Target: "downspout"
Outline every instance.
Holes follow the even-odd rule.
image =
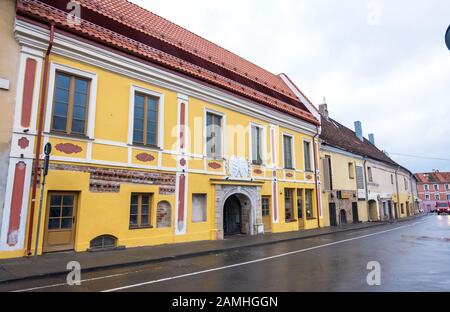
[[[367,159],[368,158],[364,157],[363,165],[364,171],[363,175],[364,179],[365,191],[366,200],[367,212],[368,220],[372,221],[370,215],[370,210],[369,199],[368,184],[366,174],[367,170],[366,167]]]
[[[320,227],[320,220],[319,205],[320,203],[318,191],[318,181],[317,174],[318,170],[317,165],[318,154],[317,156],[316,140],[320,134],[319,131],[319,126],[316,126],[316,133],[313,138],[314,159],[314,169],[315,189],[316,198],[317,216],[317,225],[319,229]]]
[[[47,79],[49,68],[49,57],[51,50],[53,46],[54,38],[54,23],[50,23],[50,34],[49,43],[44,59],[44,67],[43,72],[41,94],[40,103],[40,107],[38,121],[38,128],[35,151],[36,149],[36,156],[34,160],[33,167],[32,194],[31,199],[30,214],[28,228],[27,255],[31,255],[31,251],[33,232],[34,214],[36,198],[37,188],[37,180],[39,167],[43,128],[45,110],[45,106],[47,94]]]
[[[397,167],[396,171],[395,169],[396,184],[397,202],[397,208],[395,210],[395,215],[396,215],[395,219],[400,219],[398,211],[400,208],[400,202],[399,191],[398,176],[398,172],[400,168],[401,167]]]

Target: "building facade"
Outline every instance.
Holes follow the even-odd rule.
[[[13,124],[13,117],[16,98],[22,95],[17,94],[17,74],[19,70],[19,46],[14,37],[15,2],[14,0],[5,0],[0,2],[0,40],[2,43],[0,47],[0,56],[2,60],[8,60],[0,62],[0,88],[1,110],[2,113],[0,125],[0,216],[2,215],[5,199],[9,161],[9,157],[11,149],[11,140]]]
[[[167,243],[219,239],[235,234],[257,235],[266,232],[296,231],[323,226],[318,169],[318,138],[321,118],[310,102],[286,75],[275,75],[149,12],[123,0],[105,2],[81,0],[73,11],[66,10],[68,1],[18,0],[14,35],[20,45],[20,64],[17,80],[19,98],[15,100],[14,129],[10,151],[5,203],[1,220],[0,258],[16,257],[65,250],[85,251],[89,249],[146,246]],[[43,171],[44,148],[49,142],[52,146],[48,175]]]
[[[370,140],[364,139],[362,131],[362,126],[359,121],[355,122],[355,131],[351,130],[329,117],[327,104],[319,105],[322,118],[321,124],[320,167],[322,186],[323,210],[325,214],[324,220],[329,220],[328,225],[335,226],[349,223],[395,219],[406,217],[414,214],[417,201],[414,176],[405,168],[399,165],[375,146],[374,135],[369,135]]]
[[[420,208],[425,212],[430,212],[435,211],[436,203],[444,201],[450,201],[450,172],[440,172],[436,170],[435,171],[426,173],[419,173],[415,174],[418,181],[417,185],[418,193],[420,200]]]

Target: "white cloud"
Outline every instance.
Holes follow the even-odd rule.
[[[288,0],[279,1],[243,0],[198,0],[194,1],[176,0],[131,0],[138,4],[277,74],[283,72],[291,76],[313,102],[320,105],[323,96],[326,96],[331,116],[351,128],[354,120],[362,120],[365,134],[374,132],[378,147],[391,152],[442,158],[450,158],[450,111],[449,94],[450,72],[450,51],[446,50],[444,43],[444,33],[450,22],[450,3],[437,0],[427,1],[347,0],[343,1],[325,0],[308,1]],[[397,156],[390,154],[395,160],[415,171],[422,171],[434,169],[450,170],[450,161],[440,161]],[[373,20],[374,8],[379,8],[379,25],[367,22]]]

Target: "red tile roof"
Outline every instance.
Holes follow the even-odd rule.
[[[41,20],[55,22],[56,26],[115,47],[191,76],[232,91],[251,99],[316,124],[319,123],[283,81],[279,76],[275,75],[228,51],[140,7],[125,0],[78,0],[83,9],[81,25],[67,23],[67,14],[64,10],[67,0],[18,0],[18,12]],[[102,21],[102,15],[106,20]]]
[[[435,171],[437,172],[419,173],[414,174],[419,181],[419,182],[424,183],[450,183],[450,172],[441,172]]]
[[[352,153],[374,159],[398,167],[399,165],[382,151],[380,150],[366,139],[362,141],[356,136],[355,132],[339,123],[331,118],[322,117],[321,125],[322,129],[320,136],[323,145],[328,145],[339,148]]]

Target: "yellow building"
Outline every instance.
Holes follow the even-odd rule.
[[[1,221],[0,258],[17,257],[38,253],[68,250],[82,251],[120,246],[131,247],[200,240],[223,239],[225,235],[293,231],[323,226],[317,173],[319,113],[286,75],[275,75],[149,12],[134,6],[141,21],[129,15],[131,3],[111,0],[109,4],[94,4],[90,1],[80,1],[81,19],[50,1],[18,0],[15,35],[21,46],[17,96],[5,205]],[[50,163],[43,190],[41,214],[39,210],[42,190],[44,146],[51,143]]]
[[[342,224],[403,218],[414,214],[414,205],[417,199],[413,173],[398,164],[375,146],[374,135],[370,134],[368,140],[363,137],[361,122],[355,121],[355,131],[349,129],[330,117],[325,103],[319,106],[321,115],[320,156],[320,167],[322,186],[322,205],[324,212],[324,219],[325,225],[337,226]]]

